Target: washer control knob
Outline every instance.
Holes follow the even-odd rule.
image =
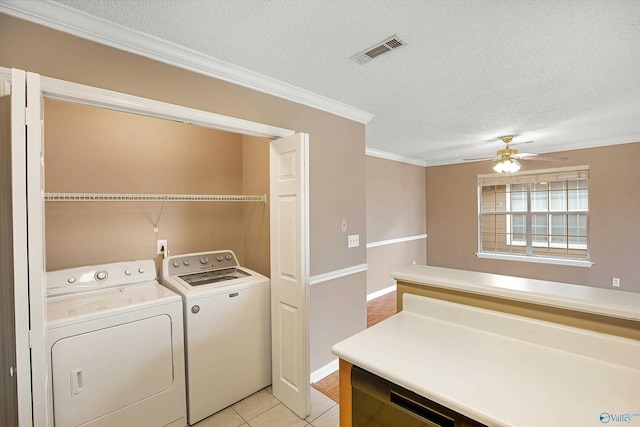
[[[68,278],[67,281],[70,284],[72,284],[76,282],[76,277],[72,276]]]
[[[142,274],[142,273],[146,272],[145,271],[143,267],[139,267],[141,268],[138,268],[138,272]]]
[[[108,274],[106,270],[100,270],[95,273],[94,277],[96,281],[103,281],[107,279],[108,275]]]
[[[225,257],[226,260],[230,261],[232,259],[232,255],[231,254],[227,254]]]
[[[177,260],[174,260],[172,264],[174,268],[175,266],[176,268],[180,266],[180,261],[176,259]]]
[[[200,256],[199,259],[200,263],[203,264],[207,264],[209,261],[208,257],[204,256]]]
[[[186,258],[183,262],[183,263],[185,266],[189,266],[190,265],[190,261],[187,259]]]
[[[129,269],[125,270],[125,275],[130,276],[131,274],[131,270],[127,270]]]
[[[220,262],[224,261],[222,260],[224,259],[222,255],[219,255],[215,258]]]
[[[194,305],[191,309],[191,311],[193,314],[197,314],[200,310],[200,307],[198,305]]]

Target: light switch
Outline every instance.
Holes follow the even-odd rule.
[[[359,245],[359,235],[357,234],[355,235],[349,235],[348,238],[348,248],[358,247]]]
[[[347,219],[342,219],[341,222],[341,230],[342,232],[346,232],[347,230]]]

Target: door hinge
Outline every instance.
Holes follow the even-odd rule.
[[[29,107],[25,107],[25,124],[26,126],[37,125],[39,120],[38,119],[34,120],[32,119],[30,115],[30,109]]]
[[[30,330],[28,330],[28,334],[29,348],[32,348],[32,331]]]

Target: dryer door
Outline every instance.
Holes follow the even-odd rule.
[[[52,347],[52,378],[55,427],[76,426],[109,414],[169,388],[173,381],[172,341],[171,336],[171,319],[166,315],[157,316],[64,338],[57,341]]]

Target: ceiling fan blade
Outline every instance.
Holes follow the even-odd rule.
[[[525,141],[513,142],[509,143],[509,146],[516,146],[520,145],[529,144],[534,142],[536,141],[530,140],[529,141]]]
[[[541,155],[530,153],[521,153],[514,156],[518,158],[518,159],[525,160],[530,160],[551,161],[567,161],[569,157],[557,156],[549,156]]]
[[[461,160],[465,161],[489,161],[496,160],[498,159],[494,156],[492,157],[485,157],[469,158],[465,158]]]

